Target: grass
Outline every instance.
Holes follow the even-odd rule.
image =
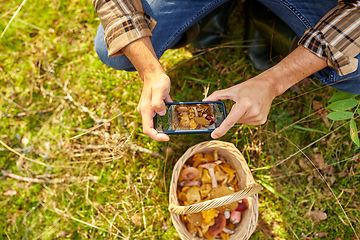
[[[50,0],[26,2],[9,25],[10,20],[23,1],[13,0],[0,3],[0,32],[9,26],[0,41],[0,169],[19,176],[42,180],[36,183],[0,176],[0,239],[180,239],[172,224],[168,209],[168,194],[173,165],[188,148],[202,141],[211,140],[208,135],[172,136],[169,143],[154,142],[141,132],[141,116],[135,111],[143,86],[138,74],[113,70],[103,65],[97,57],[92,42],[99,20],[89,1],[56,1]],[[314,99],[325,106],[336,90],[323,86],[315,80],[308,79],[298,86],[303,95],[290,90],[274,100],[267,123],[261,126],[234,126],[221,140],[234,143],[245,156],[256,180],[263,184],[264,189],[259,195],[259,220],[257,228],[251,239],[311,239],[325,234],[324,239],[354,239],[360,226],[359,171],[359,151],[350,140],[348,122],[327,122],[313,108]],[[258,74],[243,52],[241,8],[236,10],[231,19],[231,34],[224,39],[224,45],[197,54],[185,48],[167,51],[160,60],[172,80],[171,95],[175,101],[200,101],[207,90],[211,92],[231,86]],[[326,220],[312,220],[313,210],[321,210],[327,214]],[[225,101],[227,108],[231,108],[231,102]],[[317,171],[309,160],[315,164]]]

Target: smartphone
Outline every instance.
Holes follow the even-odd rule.
[[[222,123],[226,116],[225,106],[223,102],[219,101],[211,101],[207,102],[180,102],[166,103],[166,114],[163,116],[156,114],[154,118],[154,127],[159,133],[174,134],[189,134],[206,133],[210,133]]]

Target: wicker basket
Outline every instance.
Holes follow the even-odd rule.
[[[250,170],[244,158],[238,149],[233,144],[225,142],[213,140],[211,141],[200,143],[188,149],[178,161],[174,167],[171,181],[169,199],[169,210],[171,214],[172,221],[182,240],[198,240],[206,239],[194,236],[188,231],[185,224],[181,220],[180,215],[199,212],[228,204],[246,198],[249,200],[249,209],[242,213],[242,219],[238,226],[235,229],[235,233],[230,235],[230,240],[249,239],[256,227],[258,216],[258,193],[261,189],[261,185],[257,184],[254,180]],[[237,170],[237,175],[240,191],[234,193],[223,197],[187,206],[180,206],[178,201],[177,192],[177,184],[180,172],[184,163],[197,152],[206,153],[211,153],[215,150],[217,150],[219,155],[224,157],[233,169]]]

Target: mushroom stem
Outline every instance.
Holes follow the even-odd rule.
[[[212,183],[212,187],[215,188],[218,186],[217,181],[214,170],[214,168],[209,168],[208,170],[211,177]]]
[[[225,228],[224,227],[222,231],[229,234],[232,234],[236,231],[229,229]]]
[[[214,170],[215,166],[216,166],[220,163],[221,163],[220,161],[216,161],[214,162],[210,162],[199,165],[199,167],[205,168],[209,171],[209,175],[211,176],[212,183],[212,187],[215,188],[218,186],[217,181]]]
[[[181,187],[190,186],[195,186],[200,187],[202,186],[202,182],[200,178],[198,180],[194,181],[187,181],[189,180],[180,181],[179,184]]]

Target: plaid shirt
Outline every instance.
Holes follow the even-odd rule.
[[[360,1],[353,1],[357,3],[345,4],[344,1],[339,1],[339,5],[326,14],[314,28],[309,28],[304,34],[299,43],[321,58],[327,61],[328,65],[329,66],[337,70],[337,71],[341,77],[358,69],[358,61],[355,57],[360,53]]]
[[[360,5],[359,1],[353,1],[339,0],[339,5],[322,18],[320,22],[313,28],[308,29],[300,40],[299,43],[327,62],[329,66],[337,70],[340,75],[345,75],[357,70],[358,60],[354,57],[360,53]],[[92,0],[94,6],[104,28],[105,33],[104,37],[108,50],[109,57],[117,56],[122,54],[122,49],[130,43],[140,38],[147,36],[152,36],[151,31],[156,26],[156,21],[144,11],[141,0]]]
[[[140,0],[92,0],[93,4],[103,26],[105,32],[104,36],[106,45],[107,45],[109,57],[117,56],[122,54],[121,50],[127,45],[132,42],[143,37],[152,36],[151,31],[156,26],[156,21],[146,13],[145,13]]]

